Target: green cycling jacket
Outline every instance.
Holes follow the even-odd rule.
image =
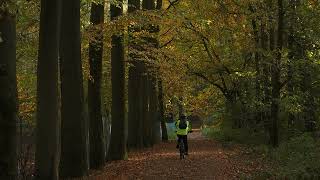
[[[180,120],[177,120],[175,123],[176,130],[176,134],[179,135],[187,135],[190,130],[191,132],[192,128],[191,123],[188,121],[186,121],[187,125],[187,128],[185,129],[179,129],[179,126]]]

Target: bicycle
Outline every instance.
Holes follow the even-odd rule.
[[[185,153],[186,155],[184,143],[182,137],[179,141],[179,145],[180,159],[185,159]]]
[[[185,159],[186,155],[185,145],[182,137],[181,139],[180,137],[179,141],[178,145],[179,145],[180,159]],[[191,133],[194,131],[190,131],[187,133]]]

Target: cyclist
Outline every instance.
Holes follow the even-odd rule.
[[[176,132],[178,139],[177,143],[178,143],[176,148],[178,149],[179,148],[179,144],[180,140],[182,140],[184,144],[185,148],[185,155],[188,155],[188,143],[187,136],[189,132],[192,132],[192,129],[191,124],[187,119],[185,115],[181,115],[179,119],[175,122]]]

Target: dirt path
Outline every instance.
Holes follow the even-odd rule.
[[[246,153],[244,149],[239,146],[234,146],[226,148],[214,141],[205,139],[198,130],[190,135],[189,148],[189,155],[186,160],[179,160],[178,152],[175,147],[176,143],[172,141],[167,143],[162,143],[152,148],[129,153],[129,160],[125,161],[117,161],[108,163],[105,168],[94,173],[89,179],[95,180],[114,179],[128,180],[135,179],[191,179],[199,180],[208,179],[239,179],[244,174],[250,174],[262,168],[258,160],[254,157],[252,157]]]

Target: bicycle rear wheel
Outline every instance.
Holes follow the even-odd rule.
[[[181,139],[179,143],[180,158],[180,159],[184,159],[185,157],[185,148],[183,140]]]

